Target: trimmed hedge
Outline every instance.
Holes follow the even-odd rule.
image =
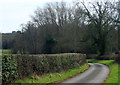
[[[15,55],[17,56],[11,55],[5,55],[2,57],[9,60],[10,61],[3,62],[4,67],[3,70],[3,75],[7,75],[7,77],[5,76],[3,76],[4,82],[10,82],[12,78],[13,79],[17,78],[22,79],[29,76],[34,75],[32,74],[41,75],[47,73],[55,72],[59,72],[69,70],[67,69],[77,68],[86,63],[86,55],[77,53],[66,53],[62,54],[49,54],[33,55]],[[15,75],[11,76],[12,72]],[[10,65],[12,67],[9,67],[9,63]],[[4,59],[2,60],[5,61]],[[5,69],[10,69],[8,70]]]

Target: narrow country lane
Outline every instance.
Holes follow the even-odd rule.
[[[61,83],[60,85],[65,84],[66,85],[66,84],[70,85],[74,85],[75,83],[81,85],[100,85],[105,81],[109,74],[109,68],[106,66],[102,64],[94,63],[89,63],[90,67],[88,70],[81,74],[73,78],[67,80]]]

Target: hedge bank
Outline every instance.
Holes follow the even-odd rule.
[[[53,73],[57,72],[66,71],[70,69],[77,68],[86,63],[86,56],[85,54],[73,53],[66,53],[62,54],[49,54],[33,55],[26,55],[28,54],[24,55],[3,55],[2,69],[3,73],[2,72],[3,78],[3,83],[5,82],[9,82],[13,81],[17,79],[22,79],[26,77],[30,76],[34,74],[38,75],[42,75],[48,73]]]

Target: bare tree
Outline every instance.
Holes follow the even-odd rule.
[[[21,39],[24,44],[24,48],[26,53],[44,53],[43,51],[44,49],[45,53],[50,53],[54,51],[54,53],[59,52],[78,52],[79,48],[79,42],[81,39],[82,33],[83,35],[82,31],[81,31],[85,21],[85,12],[81,7],[80,5],[75,6],[70,6],[65,3],[66,2],[62,2],[60,3],[51,3],[47,4],[45,8],[43,9],[38,8],[35,12],[35,14],[36,15],[32,16],[32,21],[29,22],[22,27],[23,28],[22,37]],[[46,51],[48,50],[49,52]],[[74,46],[73,44],[74,42]]]
[[[88,9],[85,5],[86,4],[82,3],[86,11],[86,14],[88,18],[88,22],[89,24],[88,26],[92,28],[90,29],[88,29],[91,37],[93,40],[93,45],[97,45],[99,53],[99,55],[104,55],[106,47],[107,42],[106,44],[106,40],[107,40],[106,38],[108,34],[111,30],[115,28],[116,24],[113,19],[117,19],[116,18],[115,14],[116,10],[112,9],[112,5],[113,7],[112,3],[108,2],[103,2],[105,3],[101,2],[96,2],[96,4],[89,3],[92,5],[92,9]]]

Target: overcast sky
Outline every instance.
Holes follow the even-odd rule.
[[[45,3],[52,2],[59,2],[63,1],[66,2],[71,3],[76,0],[0,0],[0,32],[5,33],[15,31],[20,30],[20,24],[25,23],[31,19],[30,16],[35,14],[34,13],[34,12],[37,8],[38,7],[44,7]],[[79,1],[84,1],[82,0],[81,0]]]
[[[38,7],[44,7],[45,3],[52,2],[59,2],[63,0],[1,0],[0,1],[0,32],[7,33],[5,32],[10,32],[18,30],[20,30],[20,24],[25,23],[31,19],[30,16],[34,14],[34,12],[37,8]],[[68,2],[72,2],[72,0],[64,0],[64,1]]]

